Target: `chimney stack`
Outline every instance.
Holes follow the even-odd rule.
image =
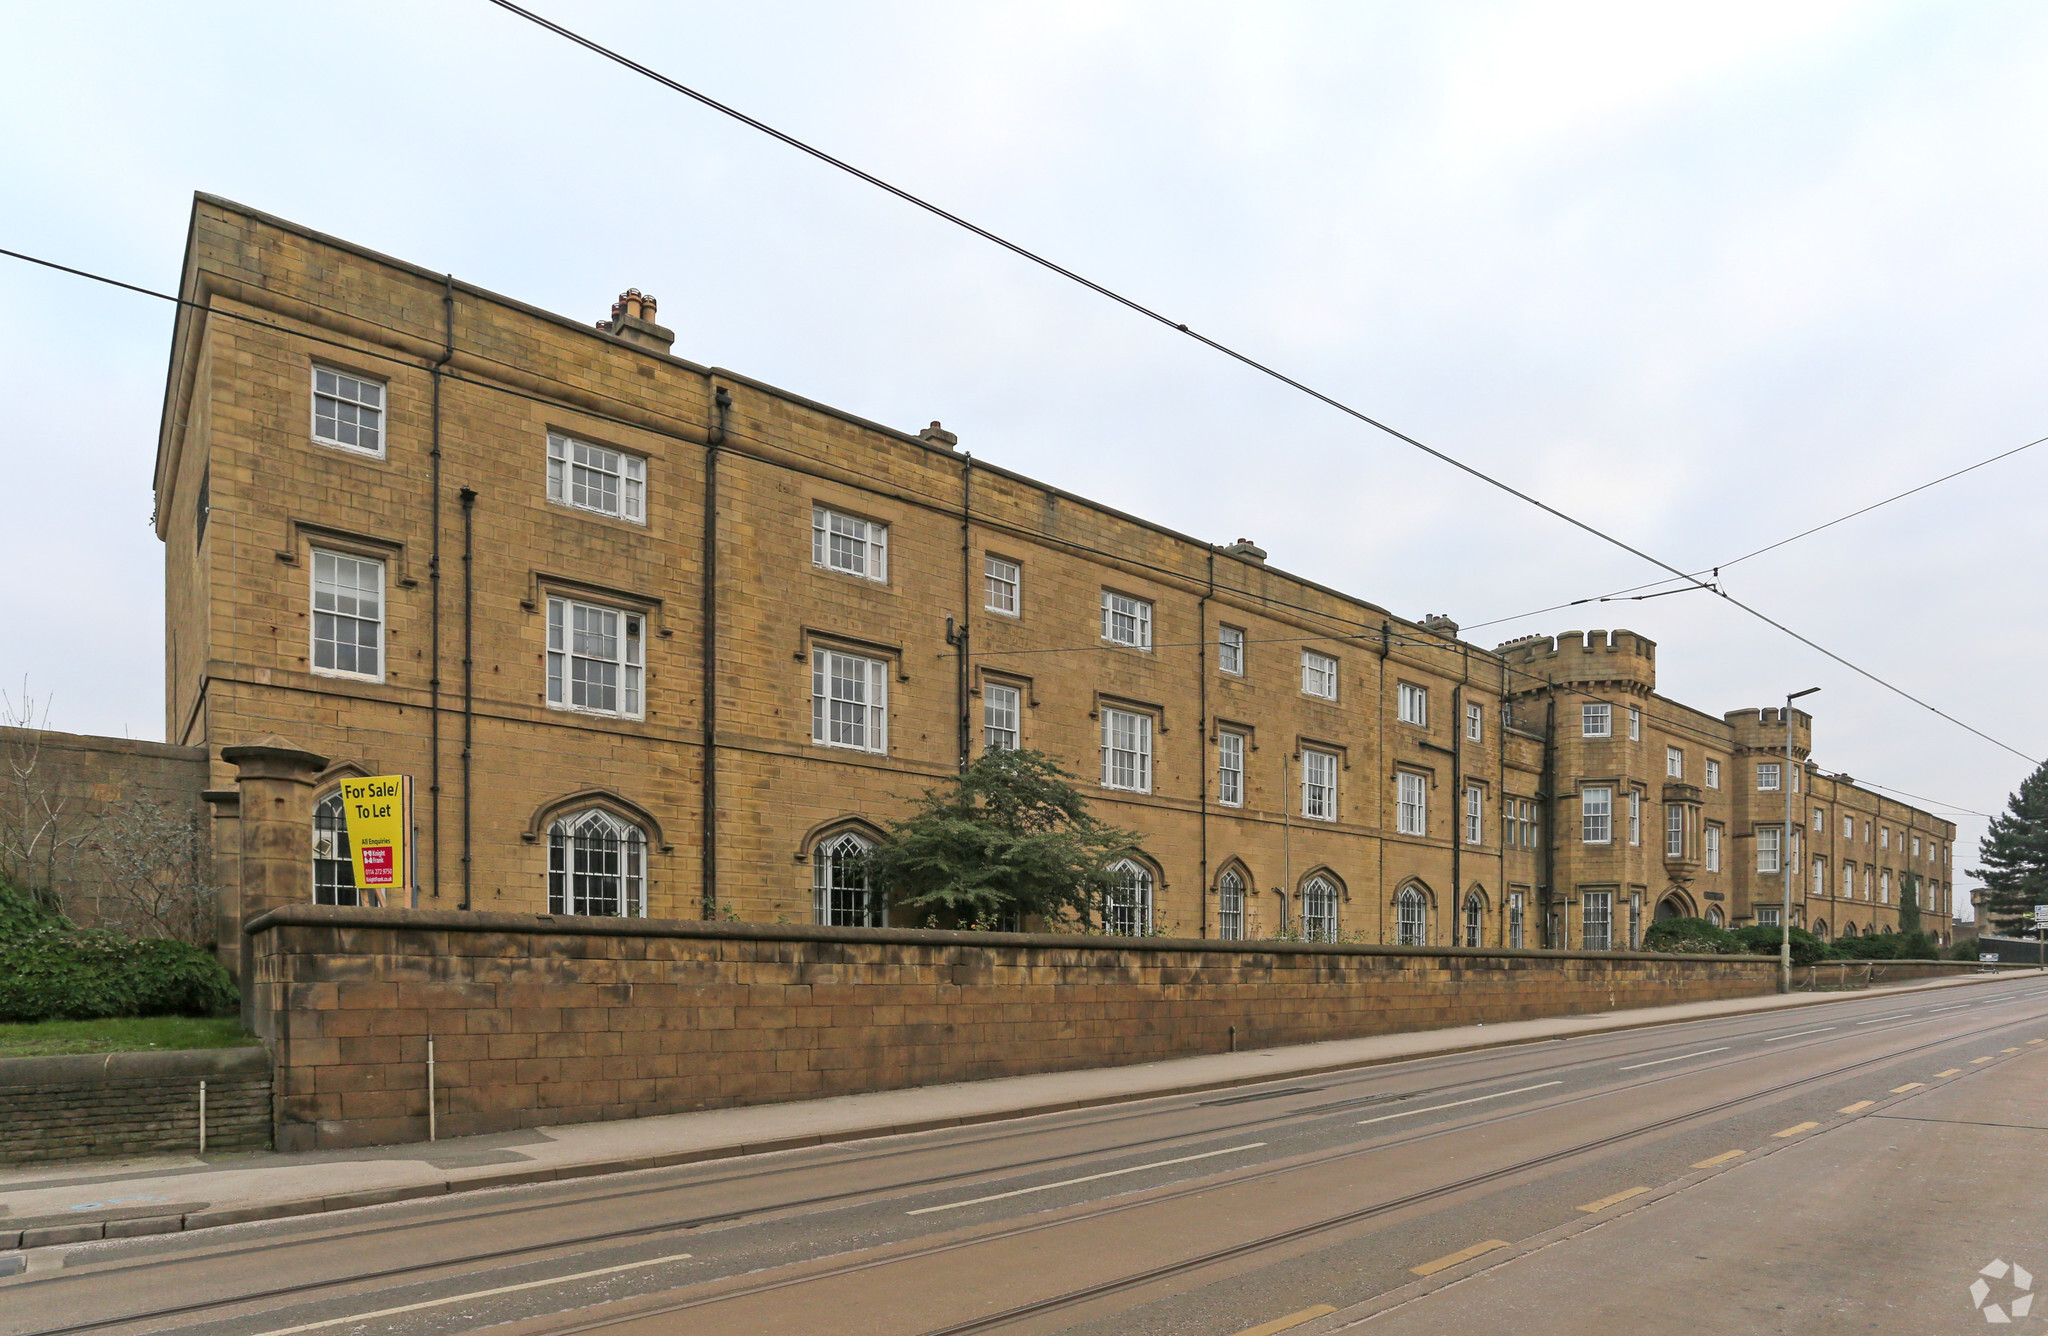
[[[1268,554],[1266,550],[1258,546],[1249,539],[1240,538],[1233,543],[1223,548],[1224,554],[1237,557],[1253,565],[1263,566]]]
[[[939,420],[933,420],[928,428],[919,434],[922,441],[951,450],[958,448],[958,437],[955,433],[945,430]]]
[[[629,288],[614,302],[610,320],[596,322],[596,328],[632,343],[666,354],[670,352],[675,337],[672,331],[656,323],[657,301],[653,296],[644,294],[637,288]]]
[[[1441,614],[1427,614],[1420,623],[1422,629],[1452,638],[1456,638],[1459,631],[1459,624],[1447,615]]]

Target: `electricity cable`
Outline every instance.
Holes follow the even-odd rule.
[[[586,50],[761,133],[1161,325],[1181,333],[1212,350],[1426,454],[1697,587],[1712,590],[1729,603],[1843,667],[2036,767],[2042,762],[1821,645],[1755,607],[1649,553],[1513,486],[1229,345],[1201,333],[1163,313],[852,164],[510,0],[488,0],[492,4]]]

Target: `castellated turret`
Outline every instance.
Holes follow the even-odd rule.
[[[1725,713],[1724,718],[1731,727],[1736,746],[1744,751],[1783,754],[1786,746],[1785,708],[1780,706],[1744,709]],[[1794,760],[1802,760],[1810,756],[1812,715],[1795,707],[1790,712],[1793,723],[1792,741]]]
[[[1565,632],[1554,637],[1533,636],[1502,643],[1496,649],[1518,673],[1510,685],[1511,695],[1535,690],[1547,683],[1616,687],[1645,697],[1655,691],[1655,642],[1624,628],[1614,631]]]

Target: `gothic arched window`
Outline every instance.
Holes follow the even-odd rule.
[[[1397,897],[1397,944],[1405,946],[1427,946],[1427,899],[1418,888],[1411,886],[1402,890]]]
[[[1303,886],[1301,893],[1301,926],[1303,938],[1309,941],[1336,942],[1338,932],[1338,891],[1336,885],[1328,878],[1319,874],[1311,877]]]
[[[880,895],[871,889],[865,860],[873,845],[856,833],[846,832],[822,842],[812,856],[816,922],[824,926],[886,927],[886,912]]]
[[[1484,946],[1484,900],[1478,891],[1469,892],[1464,903],[1463,945],[1469,948],[1478,948]]]
[[[361,901],[354,879],[352,852],[347,833],[343,801],[338,790],[316,804],[313,813],[312,865],[314,903],[330,905],[357,905]]]
[[[1152,923],[1153,893],[1153,876],[1149,870],[1133,860],[1125,859],[1113,865],[1110,870],[1113,880],[1112,888],[1104,908],[1104,929],[1107,934],[1117,936],[1140,936],[1150,932]]]
[[[599,808],[559,817],[549,830],[549,913],[621,917],[645,917],[645,869],[646,837],[639,828]]]

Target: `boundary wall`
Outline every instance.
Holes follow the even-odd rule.
[[[251,1019],[276,1058],[278,1150],[319,1149],[425,1140],[428,1130],[428,1038],[434,1039],[437,1133],[453,1136],[1131,1063],[1249,1048],[1768,994],[1777,988],[1775,959],[944,932],[287,906],[249,921]]]
[[[198,1152],[201,1081],[206,1083],[206,1147],[209,1153],[268,1148],[273,1120],[271,1061],[264,1048],[251,1048],[75,1055],[0,1059],[0,1165],[97,1157]]]

